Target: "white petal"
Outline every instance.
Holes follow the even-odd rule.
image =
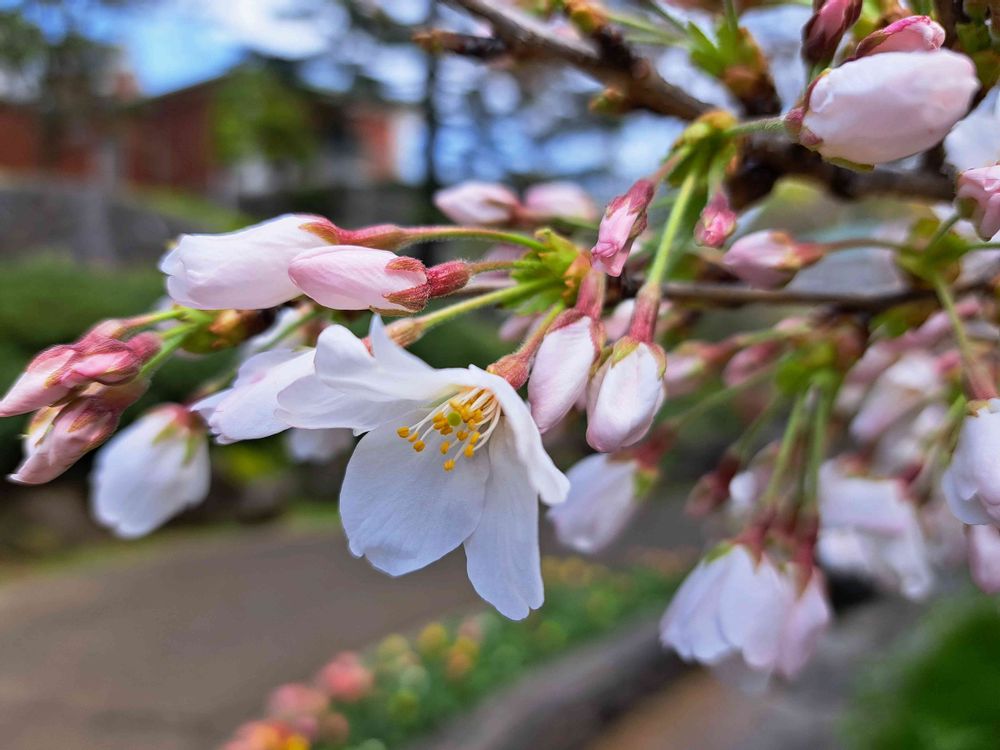
[[[299,379],[278,393],[275,416],[287,425],[304,429],[320,429],[343,428],[352,429],[357,434],[369,431],[416,407],[418,402],[380,401],[366,401],[344,393],[328,386],[316,375],[310,375]]]
[[[413,423],[424,415],[411,413],[369,432],[359,443],[348,466],[340,497],[340,511],[352,553],[356,556],[366,556],[374,566],[392,575],[400,575],[421,568],[443,556],[466,540],[477,527],[482,516],[486,486],[490,471],[489,460],[483,455],[458,460],[455,470],[448,472],[443,470],[441,457],[431,445],[422,453],[415,452],[410,444],[395,433],[398,426]]]
[[[351,430],[347,429],[296,429],[289,429],[286,434],[286,444],[288,452],[292,459],[298,462],[323,463],[352,447],[354,443]]]
[[[568,470],[567,476],[570,481],[570,490],[565,502],[555,506],[549,512],[548,517],[554,523],[559,541],[581,552],[590,554],[600,550],[617,537],[637,508],[635,485],[637,466],[634,460],[612,460],[608,454],[594,454],[583,459]]]
[[[155,412],[137,421],[111,439],[97,454],[91,478],[92,495],[91,502],[94,515],[99,522],[111,528],[118,536],[130,538],[147,534],[184,509],[205,500],[211,480],[207,441],[204,437],[197,438],[192,450],[188,440],[169,436],[158,438],[170,420]]]
[[[522,619],[543,604],[544,596],[540,567],[538,533],[538,494],[518,465],[514,446],[510,444],[514,434],[501,427],[493,436],[489,444],[490,461],[492,469],[486,491],[484,511],[478,527],[465,543],[468,575],[477,592],[503,615],[514,620]]]
[[[531,412],[541,432],[549,430],[568,413],[585,389],[596,354],[596,342],[593,335],[593,321],[585,317],[546,336],[537,352],[528,384],[529,399],[531,403]]]

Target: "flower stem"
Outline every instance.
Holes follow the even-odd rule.
[[[477,309],[498,304],[511,302],[538,292],[547,287],[555,287],[554,281],[550,279],[541,279],[521,284],[491,292],[468,299],[413,318],[415,322],[421,325],[424,330]]]
[[[183,326],[183,333],[175,335],[169,338],[164,338],[163,343],[159,351],[143,365],[137,377],[139,379],[148,378],[160,368],[174,353],[178,349],[183,345],[188,335],[198,327],[197,325]]]
[[[657,289],[655,294],[659,295],[659,287],[668,268],[668,262],[675,239],[680,228],[681,221],[691,199],[700,176],[697,169],[692,168],[685,177],[679,189],[676,200],[671,207],[671,211],[666,223],[652,264],[649,269],[644,286]]]
[[[830,385],[829,378],[822,374],[815,379],[814,390],[816,402],[813,414],[812,433],[810,441],[807,467],[804,479],[804,488],[802,506],[803,510],[814,511],[818,505],[819,471],[826,454],[828,427],[832,411],[834,392]]]
[[[470,275],[476,275],[482,273],[496,271],[511,270],[516,267],[518,261],[512,260],[507,261],[478,261],[470,262],[466,265]]]
[[[674,416],[670,421],[674,432],[678,432],[696,418],[700,417],[709,410],[727,402],[740,393],[767,380],[773,373],[771,367],[760,372],[735,385],[719,389],[709,394],[686,410]]]
[[[806,411],[805,407],[807,402],[808,392],[804,391],[797,395],[784,432],[779,448],[771,478],[761,498],[762,507],[773,506],[778,499],[778,491],[782,480],[787,471]]]
[[[785,132],[786,128],[784,119],[781,117],[774,117],[745,121],[737,124],[729,128],[725,131],[726,135],[733,136],[739,136],[757,133],[778,133]]]
[[[448,226],[429,226],[411,230],[413,234],[419,235],[422,240],[447,239],[457,238],[462,239],[485,240],[518,245],[531,249],[542,251],[548,249],[545,244],[522,234],[480,227]]]
[[[964,324],[956,308],[954,299],[949,287],[940,274],[934,273],[930,279],[940,302],[950,321],[962,359],[970,389],[974,398],[983,399],[996,397],[997,391],[991,379],[981,371]]]

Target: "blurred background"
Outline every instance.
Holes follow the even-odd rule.
[[[29,490],[0,485],[0,743],[5,750],[194,750],[219,746],[242,723],[264,714],[265,697],[281,682],[305,681],[340,651],[360,652],[374,680],[364,701],[340,713],[354,733],[332,726],[316,748],[462,747],[474,728],[506,715],[531,730],[484,747],[693,748],[786,748],[817,747],[974,749],[1000,746],[1000,725],[987,686],[1000,684],[1000,659],[969,659],[970,645],[1000,653],[1000,619],[993,608],[959,590],[938,612],[885,600],[856,609],[798,690],[751,697],[662,655],[651,634],[676,580],[702,542],[681,512],[685,490],[733,435],[728,416],[718,415],[684,438],[667,471],[670,481],[651,499],[628,534],[594,565],[567,557],[544,532],[549,604],[523,625],[486,615],[467,583],[460,554],[401,581],[383,577],[349,556],[338,530],[336,499],[344,458],[325,466],[289,467],[278,438],[216,451],[211,499],[153,538],[129,546],[111,540],[88,519],[86,460],[53,485]],[[600,89],[574,71],[495,65],[428,55],[410,39],[415,29],[435,26],[484,31],[466,17],[426,0],[0,0],[0,386],[6,387],[38,349],[70,340],[98,319],[137,313],[158,303],[164,290],[155,262],[178,233],[227,231],[285,212],[315,212],[343,225],[441,222],[430,198],[439,187],[472,178],[523,186],[556,178],[580,182],[601,204],[656,165],[683,126],[642,112],[614,119],[592,114],[586,103]],[[434,364],[488,363],[511,347],[497,338],[497,318],[456,323],[417,350]],[[226,352],[165,366],[143,403],[180,399],[232,359]],[[783,7],[747,20],[772,58],[794,58],[805,7]],[[558,686],[601,680],[623,696],[568,715],[529,679],[543,678]],[[726,93],[668,48],[657,62],[701,99],[726,104]],[[0,421],[0,471],[8,473],[19,461],[19,419]],[[563,467],[585,452],[571,429],[553,449]],[[810,201],[810,215],[836,216],[841,209],[810,194],[785,209]],[[583,674],[565,667],[583,647],[597,666]],[[721,331],[748,324],[744,317],[720,315],[707,325]],[[777,79],[787,99],[802,85],[794,72]],[[435,245],[420,249],[430,260],[466,249]],[[303,750],[281,738],[246,750]],[[847,586],[842,602],[867,600],[871,592]]]

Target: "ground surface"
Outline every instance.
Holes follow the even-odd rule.
[[[259,714],[267,693],[282,682],[307,678],[339,649],[363,647],[390,633],[410,630],[442,614],[476,607],[480,604],[466,578],[461,552],[401,580],[389,578],[350,556],[340,532],[332,527],[307,532],[271,527],[193,536],[170,536],[149,548],[0,584],[0,748],[15,750],[212,750],[240,723]],[[647,507],[612,556],[627,557],[650,545],[672,545],[693,538],[692,527],[679,520],[678,503],[663,502]],[[558,550],[549,538],[542,547]]]

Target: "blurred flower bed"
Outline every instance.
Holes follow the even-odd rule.
[[[673,557],[619,571],[572,557],[543,559],[543,575],[546,585],[546,605],[523,621],[510,621],[492,611],[464,618],[431,622],[412,638],[392,634],[366,653],[343,652],[321,668],[311,682],[288,684],[277,688],[268,699],[266,717],[240,727],[224,750],[387,750],[402,746],[522,675],[527,669],[585,641],[613,630],[638,614],[661,609],[679,581],[678,562]]]
[[[844,726],[845,746],[854,750],[995,750],[1000,746],[1000,714],[997,697],[1000,692],[1000,602],[983,594],[942,599],[915,628],[904,635],[903,642],[864,677]]]

